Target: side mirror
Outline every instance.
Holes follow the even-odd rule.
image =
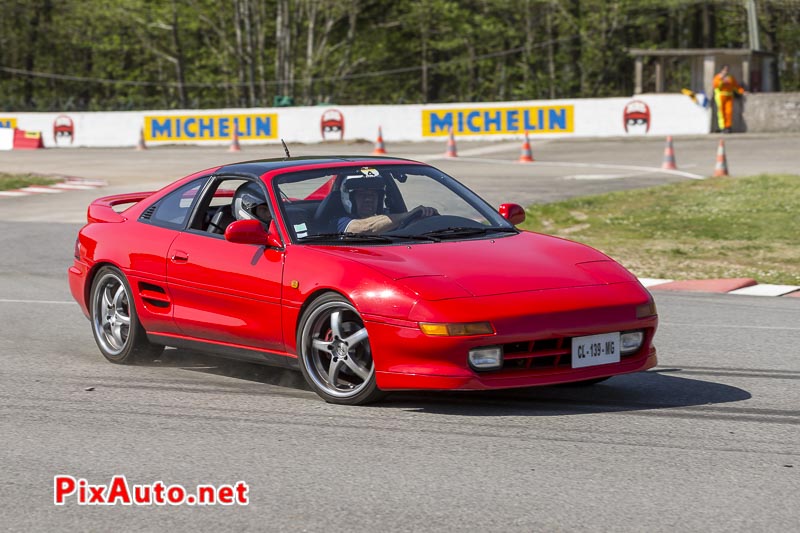
[[[265,230],[261,221],[253,219],[254,220],[243,220],[235,221],[228,225],[225,232],[225,239],[232,243],[248,244],[265,245],[272,248],[282,248],[283,244],[279,235],[274,221],[270,222],[269,231]]]
[[[526,217],[524,209],[520,205],[512,203],[505,203],[500,205],[498,210],[501,216],[515,226],[524,222]]]

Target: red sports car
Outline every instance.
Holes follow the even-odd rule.
[[[573,382],[594,383],[615,375],[649,369],[657,363],[652,341],[657,325],[656,307],[648,291],[623,267],[595,249],[571,241],[515,229],[526,215],[517,204],[503,204],[496,210],[455,179],[426,164],[394,158],[360,157],[317,158],[250,161],[194,173],[156,192],[117,195],[96,200],[88,207],[88,224],[80,230],[69,275],[70,290],[88,318],[99,350],[112,363],[126,363],[159,356],[165,346],[195,349],[219,355],[300,369],[313,390],[329,403],[362,404],[379,398],[383,391],[417,389],[475,390],[525,387]]]

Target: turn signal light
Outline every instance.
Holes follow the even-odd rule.
[[[652,299],[645,304],[640,305],[636,307],[636,318],[639,319],[653,316],[657,315],[657,312],[655,303]]]
[[[490,322],[476,322],[474,323],[454,323],[450,324],[444,323],[420,323],[419,326],[422,332],[431,336],[460,336],[483,335],[489,335],[495,333]]]

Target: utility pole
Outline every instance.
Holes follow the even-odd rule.
[[[749,48],[755,51],[760,50],[760,43],[758,25],[756,0],[745,0],[745,6],[747,10],[748,31],[749,41]]]

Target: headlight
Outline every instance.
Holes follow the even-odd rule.
[[[644,338],[644,332],[640,330],[638,331],[621,332],[620,341],[620,351],[621,355],[628,355],[637,351],[642,345]]]
[[[491,323],[487,322],[476,322],[474,323],[420,323],[419,326],[422,332],[431,336],[461,336],[484,335],[490,335],[494,333]]]
[[[477,370],[493,370],[501,368],[503,364],[503,350],[501,346],[494,346],[490,347],[484,347],[471,349],[469,352],[469,362],[472,367]]]

